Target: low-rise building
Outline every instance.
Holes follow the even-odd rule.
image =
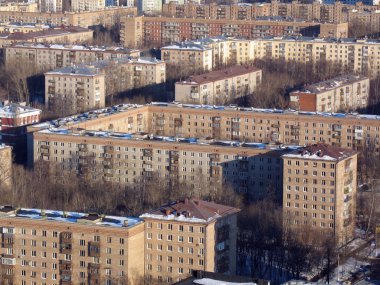
[[[4,48],[5,60],[5,64],[8,69],[20,63],[24,66],[31,66],[36,74],[47,71],[68,66],[77,65],[87,62],[93,62],[124,57],[138,58],[141,55],[139,50],[113,46],[114,47],[105,47],[82,45],[59,44],[31,43],[18,43]],[[49,57],[45,55],[49,53]]]
[[[45,29],[40,31],[36,31],[27,33],[17,33],[5,32],[0,35],[0,47],[2,47],[21,42],[28,42],[55,43],[64,42],[68,44],[90,42],[93,38],[93,31],[86,28],[76,27],[61,27],[59,28],[55,28]]]
[[[369,78],[361,75],[345,75],[321,82],[306,86],[300,91],[295,91],[290,93],[290,107],[294,109],[302,111],[323,112],[347,112],[349,111],[367,107],[369,94],[369,84],[370,86]]]
[[[2,190],[6,190],[11,189],[12,181],[12,148],[9,146],[2,144],[0,144],[0,189]]]
[[[125,284],[140,284],[137,279],[144,275],[144,224],[142,220],[135,218],[52,210],[19,208],[15,209],[9,206],[2,206],[0,210],[0,221],[2,244],[0,251],[2,261],[0,267],[2,274],[1,284],[29,284],[33,283],[46,284],[69,284],[74,282],[88,285],[105,283],[110,285],[114,282]]]
[[[41,110],[28,106],[26,106],[26,103],[10,103],[6,101],[6,102],[0,104],[0,131],[3,131],[9,129],[32,124],[38,123],[40,120]]]
[[[84,65],[78,66],[66,67],[45,73],[45,104],[51,109],[55,110],[67,108],[68,112],[75,113],[97,108],[101,108],[105,106],[105,74],[95,68],[92,68]]]
[[[51,28],[49,25],[43,24],[30,24],[18,23],[14,23],[8,22],[10,23],[0,23],[0,33],[29,33],[39,31],[45,31]]]
[[[289,227],[298,230],[303,230],[313,229],[326,237],[330,236],[335,238],[339,245],[345,244],[354,238],[356,210],[357,180],[357,152],[350,150],[318,143],[301,148],[282,156],[284,168],[283,185],[283,222],[285,228]]]
[[[237,214],[240,210],[236,208],[196,199],[186,199],[178,202],[162,205],[159,209],[151,211],[140,216],[145,222],[145,277],[168,282],[178,281],[191,275],[193,270],[203,270],[234,275],[236,271],[236,264]]]
[[[261,70],[251,66],[234,66],[214,71],[213,71],[199,75],[192,76],[184,81],[178,82],[175,83],[175,100],[178,102],[198,104],[222,105],[235,99],[252,93],[261,83],[262,76],[262,72]]]

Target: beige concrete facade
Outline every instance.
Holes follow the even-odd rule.
[[[301,3],[297,1],[288,2],[272,1],[269,3],[244,4],[216,5],[215,3],[207,4],[188,3],[184,4],[178,4],[174,2],[167,4],[163,4],[162,12],[164,16],[169,17],[204,19],[246,20],[251,20],[257,17],[273,17],[278,16],[307,21],[319,21],[325,23],[345,23],[351,20],[348,15],[354,11],[361,13],[367,11],[375,12],[378,8],[376,5],[372,6],[366,5],[359,3],[355,5],[342,4],[341,2],[335,2],[333,5],[329,4],[323,4],[317,1],[310,3]]]
[[[131,57],[135,58],[140,56],[140,51],[117,47],[104,47],[75,45],[67,45],[31,44],[16,44],[5,48],[5,64],[7,67],[11,67],[18,63],[22,62],[23,65],[28,65],[32,67],[36,74],[46,71],[82,63],[87,62],[94,62],[102,60],[107,60],[124,57]]]
[[[101,25],[109,27],[118,22],[120,18],[130,15],[137,15],[137,8],[133,7],[114,7],[96,11],[72,12],[61,13],[39,12],[28,12],[0,11],[0,22],[17,22],[45,24],[50,24],[54,26],[59,26],[63,25],[68,26],[79,26],[87,29],[90,26]]]
[[[2,47],[11,45],[17,43],[33,42],[34,43],[64,43],[68,44],[81,43],[91,42],[93,38],[93,31],[91,30],[79,27],[65,27],[63,28],[46,29],[44,30],[35,32],[23,33],[6,33],[0,36],[0,46]]]
[[[4,11],[8,12],[12,11],[17,12],[38,12],[38,3],[31,3],[13,2],[6,2],[0,4],[0,11]]]
[[[67,67],[45,73],[45,102],[46,106],[52,109],[67,108],[70,110],[74,110],[77,112],[83,112],[88,110],[101,108],[105,106],[105,74],[100,72],[97,70],[84,66],[82,67]],[[64,106],[61,104],[68,105],[70,106]]]
[[[10,188],[12,184],[12,147],[4,145],[0,145],[0,188],[4,190],[5,189],[10,189]]]
[[[329,235],[335,237],[339,245],[345,244],[354,238],[356,207],[357,183],[357,154],[350,150],[344,150],[323,145],[312,145],[283,156],[284,163],[283,200],[283,206],[284,226],[288,227],[305,229],[310,228],[319,232],[323,235]],[[337,156],[331,156],[331,152],[337,154]]]
[[[124,46],[133,47],[139,47],[142,45],[144,37],[143,22],[143,18],[141,17],[126,17],[121,20],[120,37],[121,42]]]
[[[0,33],[27,33],[46,30],[50,28],[48,25],[40,24],[31,25],[23,24],[4,23],[0,23]]]
[[[86,214],[56,211],[25,209],[14,210],[2,207],[0,218],[2,246],[0,250],[2,258],[2,263],[0,267],[2,271],[2,277],[1,284],[42,284],[46,285],[71,284],[119,284],[139,284],[136,278],[144,275],[144,223],[135,219],[130,220],[122,217],[105,216],[93,218],[94,214],[86,218]],[[126,225],[122,223],[127,220]]]
[[[245,95],[250,94],[261,84],[262,75],[262,71],[256,68],[248,66],[234,66],[228,68],[199,75],[192,76],[187,80],[175,83],[175,101],[185,103],[217,105],[222,105],[232,100]]]
[[[344,75],[346,76],[341,76],[325,81],[306,86],[302,90],[298,90],[290,93],[290,107],[296,110],[318,112],[348,112],[354,110],[366,108],[368,104],[369,92],[369,84],[370,86],[369,78],[361,75]]]
[[[349,39],[340,39],[340,40],[313,38],[315,39],[301,38],[276,37],[268,39],[256,39],[255,58],[260,59],[270,58],[287,61],[294,61],[306,64],[321,61],[326,61],[334,64],[340,65],[347,70],[351,72],[366,74],[372,78],[380,74],[380,42],[377,40],[359,39],[355,40]]]
[[[222,206],[217,204],[191,199],[185,199],[187,200],[160,207],[167,213],[162,213],[152,210],[153,214],[147,213],[141,216],[145,222],[145,276],[159,281],[163,281],[171,284],[186,278],[191,275],[191,270],[204,270],[229,274],[235,274],[236,270],[236,252],[237,222],[236,215],[239,210],[229,207],[225,214],[215,208]],[[216,209],[211,215],[219,214],[219,217],[210,217],[207,219],[199,217],[199,212],[195,213],[195,209],[205,210],[209,209]]]

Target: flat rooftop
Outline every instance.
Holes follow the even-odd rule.
[[[107,227],[126,228],[130,228],[142,222],[142,220],[138,218],[117,216],[101,215],[90,213],[85,213],[65,211],[51,210],[34,209],[26,208],[20,208],[16,209],[9,206],[0,206],[0,218],[8,217],[11,218],[19,218],[35,220],[43,220],[67,223],[82,224],[90,225]]]
[[[8,117],[24,115],[30,114],[31,115],[36,114],[40,114],[42,111],[38,109],[28,106],[16,103],[10,103],[3,106],[0,105],[0,117]]]
[[[301,92],[312,93],[316,94],[325,92],[326,91],[341,87],[342,86],[367,79],[370,79],[367,77],[362,75],[348,74],[349,75],[344,75],[333,78],[328,80],[305,86]],[[294,91],[294,93],[299,92],[301,91]]]
[[[254,40],[258,42],[263,41],[281,41],[296,42],[300,42],[331,43],[362,44],[380,44],[380,40],[372,39],[365,39],[343,38],[327,38],[311,37],[307,37],[299,36],[301,37],[289,36],[285,36],[279,37],[267,36],[269,37],[264,37],[256,39]]]
[[[18,47],[16,48],[35,49],[42,49],[61,50],[84,51],[108,52],[111,52],[124,53],[128,54],[132,52],[138,52],[140,51],[136,49],[132,49],[116,46],[92,46],[86,45],[58,44],[35,43],[16,43],[8,47],[4,47],[6,48],[4,49]]]
[[[201,44],[197,44],[193,42],[180,42],[182,43],[177,43],[170,45],[162,47],[161,50],[193,50],[200,51],[211,50],[211,48],[206,47]]]
[[[27,33],[18,32],[16,33],[0,33],[0,38],[3,38],[11,40],[28,40],[36,38],[41,38],[55,36],[60,36],[64,35],[71,34],[86,32],[93,32],[90,30],[85,28],[79,27],[65,27],[63,28],[52,28],[40,31],[33,32]]]
[[[177,82],[177,83],[182,84],[202,84],[221,80],[242,75],[253,72],[260,71],[260,69],[250,66],[245,66],[241,65],[239,66],[233,66],[222,69],[209,72],[198,75],[191,76],[186,80],[181,82]]]
[[[196,110],[203,111],[201,110],[214,111],[218,113],[225,111],[235,112],[237,116],[245,114],[275,114],[276,116],[289,115],[303,117],[307,117],[324,118],[322,117],[336,118],[343,121],[346,119],[365,120],[371,120],[380,121],[380,115],[376,115],[352,113],[338,113],[316,112],[311,112],[297,111],[289,109],[288,110],[276,109],[262,109],[249,107],[249,108],[233,106],[202,105],[190,104],[183,104],[175,102],[170,103],[162,102],[154,102],[145,105],[131,104],[120,104],[112,107],[100,109],[62,118],[33,125],[31,127],[33,131],[39,131],[53,129],[66,129],[73,128],[77,124],[99,119],[121,113],[126,113],[130,111],[146,107],[173,108],[180,110]]]
[[[80,64],[82,65],[74,66],[69,66],[53,70],[45,73],[45,75],[58,75],[77,76],[86,76],[91,77],[99,75],[103,72],[99,71],[96,67],[90,67],[84,64]]]

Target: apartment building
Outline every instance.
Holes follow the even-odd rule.
[[[56,13],[60,13],[64,12],[63,6],[64,0],[39,0],[38,3],[39,8],[39,12],[47,13],[48,12]]]
[[[194,43],[190,42],[181,42],[183,43],[174,44],[162,47],[161,50],[161,57],[165,62],[169,64],[180,65],[187,69],[194,70],[212,70],[214,65],[213,64],[213,56],[212,49],[199,44]]]
[[[311,145],[298,149],[291,153],[283,155],[284,164],[283,199],[283,210],[284,226],[287,227],[306,229],[310,228],[315,230],[325,236],[329,235],[335,237],[339,245],[345,244],[354,238],[356,210],[357,178],[357,153],[354,151],[326,145],[322,143]]]
[[[59,28],[55,28],[45,29],[41,31],[37,31],[26,33],[6,33],[0,34],[0,47],[8,46],[17,43],[31,42],[38,43],[38,42],[45,43],[58,43],[63,42],[69,44],[90,42],[93,38],[93,31],[86,28],[76,27],[61,27]]]
[[[35,74],[63,67],[81,64],[87,62],[93,62],[102,60],[106,60],[124,57],[130,57],[135,58],[140,56],[140,51],[137,50],[119,47],[104,47],[81,45],[55,44],[47,44],[22,43],[16,44],[4,48],[5,64],[7,68],[11,67],[20,62],[25,66],[31,66],[35,70]]]
[[[28,106],[27,107],[25,102],[21,103],[14,103],[6,101],[0,104],[0,131],[3,131],[7,129],[38,123],[40,120],[41,110]]]
[[[49,30],[50,26],[43,24],[29,24],[17,23],[13,23],[7,22],[9,23],[0,23],[0,33],[27,33],[39,31],[44,31]]]
[[[163,1],[159,0],[138,0],[137,3],[139,13],[150,14],[161,13]]]
[[[152,58],[136,58],[123,57],[93,62],[76,66],[70,66],[55,70],[45,73],[45,103],[49,106],[53,107],[56,103],[62,104],[62,95],[64,98],[73,97],[67,101],[74,105],[71,109],[82,111],[105,106],[105,97],[138,88],[161,84],[166,81],[166,66],[163,61]],[[74,80],[77,83],[70,82]]]
[[[52,210],[19,208],[15,209],[9,206],[2,206],[0,210],[0,219],[2,243],[1,251],[2,261],[0,266],[2,271],[2,284],[43,284],[47,285],[70,284],[139,284],[135,278],[144,275],[144,224],[142,220],[134,218]]]
[[[320,33],[320,27],[325,24],[315,22],[283,20],[268,18],[261,20],[237,20],[189,18],[155,17],[141,17],[126,17],[122,19],[121,30],[121,42],[126,46],[131,46],[131,44],[138,43],[156,47],[181,41],[199,39],[210,37],[216,37],[222,35],[229,37],[234,37],[250,39],[269,36],[297,35],[314,36],[326,36]],[[329,24],[329,33],[339,29],[331,29],[332,24]],[[344,28],[343,26],[338,30],[340,31]]]
[[[256,40],[255,53],[255,58],[260,59],[270,58],[279,60],[300,62],[306,64],[320,61],[324,61],[339,65],[346,70],[351,72],[365,74],[372,78],[380,74],[380,41],[367,39],[325,39],[321,38],[289,37],[272,37],[270,38],[262,38]]]
[[[105,0],[72,0],[71,3],[71,12],[91,11],[93,11],[104,10],[106,6],[105,4]]]
[[[87,114],[79,115],[76,121],[69,120],[66,125],[74,130],[74,134],[76,128],[90,130],[106,130],[131,134],[141,132],[158,136],[163,136],[185,138],[213,138],[217,140],[226,140],[250,143],[259,143],[255,146],[259,148],[264,144],[306,145],[322,142],[339,147],[353,149],[359,152],[368,149],[378,156],[380,149],[380,122],[378,116],[361,114],[328,113],[300,112],[288,110],[241,108],[222,106],[206,106],[186,104],[156,103],[142,106],[119,107],[115,106],[111,111],[103,110],[107,115]],[[30,154],[34,153],[36,161],[41,155],[37,151],[37,135],[42,137],[41,141],[53,141],[61,137],[51,133],[38,132],[50,124],[32,126],[28,128],[36,143],[30,146]],[[54,129],[60,126],[56,122],[52,122],[50,126]],[[73,140],[75,136],[69,136],[68,141]],[[113,114],[116,110],[118,114]]]
[[[175,83],[175,101],[185,103],[216,105],[222,105],[235,99],[252,93],[261,83],[262,76],[262,72],[261,70],[251,66],[232,66],[227,68],[213,71],[199,75],[192,76],[184,81],[178,82]]]
[[[145,277],[170,283],[190,277],[193,270],[204,270],[228,274],[235,274],[236,268],[237,213],[241,210],[236,208],[196,199],[187,199],[164,205],[157,209],[139,216],[145,221]]]
[[[218,36],[218,37],[198,39],[199,40],[188,41],[172,44],[161,48],[161,58],[166,62],[177,65],[182,65],[185,61],[187,67],[197,70],[209,70],[227,65],[241,65],[253,62],[255,51],[255,41],[237,38],[227,38],[223,36]]]
[[[85,28],[92,26],[102,25],[106,27],[110,27],[119,21],[120,18],[129,16],[130,15],[137,15],[137,7],[121,7],[108,7],[102,10],[95,11],[61,12],[57,12],[53,13],[49,12],[30,12],[8,11],[0,11],[0,22],[20,22],[34,24],[48,24],[54,26],[79,26]]]
[[[294,91],[290,93],[290,107],[296,110],[318,112],[347,112],[358,109],[367,107],[369,95],[369,78],[361,75],[355,75],[352,74],[341,76],[306,86],[301,90]]]
[[[30,2],[32,3],[18,2],[4,2],[0,4],[0,11],[11,12],[9,11],[22,12],[38,12],[38,4],[36,3]]]
[[[82,64],[81,66],[75,66],[65,67],[45,73],[45,105],[51,109],[55,110],[64,108],[68,108],[77,112],[83,112],[92,109],[101,108],[105,106],[105,74],[95,68],[91,68]]]
[[[0,144],[0,189],[4,190],[11,189],[12,181],[12,147],[2,144]]]
[[[348,19],[348,13],[353,11],[364,12],[364,11],[375,12],[379,7],[368,5],[364,5],[361,3],[343,3],[342,1],[326,4],[316,0],[312,3],[302,3],[298,1],[286,2],[272,1],[269,3],[255,3],[251,4],[245,3],[239,3],[227,5],[216,5],[215,3],[205,4],[190,2],[183,4],[172,2],[163,5],[162,10],[163,15],[167,17],[205,19],[245,20],[253,20],[262,17],[273,17],[292,18],[296,20],[313,21],[332,23],[346,23]]]

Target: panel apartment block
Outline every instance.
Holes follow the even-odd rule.
[[[131,57],[135,58],[140,56],[140,51],[117,47],[103,47],[79,45],[46,44],[31,44],[25,43],[23,44],[16,44],[12,46],[5,47],[4,51],[5,55],[5,63],[7,67],[11,67],[16,63],[21,62],[26,65],[30,65],[34,69],[36,74],[46,71],[82,63],[87,62],[95,62],[95,61],[112,59],[124,57]]]
[[[135,218],[131,218],[111,216],[100,216],[96,214],[89,214],[49,210],[1,207],[0,212],[1,237],[2,241],[0,252],[2,257],[1,267],[2,275],[2,284],[22,284],[66,285],[73,284],[89,285],[100,284],[112,284],[117,281],[121,284],[136,284],[136,278],[144,275],[144,225],[142,220]]]
[[[192,270],[204,270],[221,273],[230,274],[235,274],[236,270],[236,264],[237,214],[240,210],[235,208],[195,199],[185,199],[185,200],[161,206],[159,209],[141,215],[140,218],[145,219],[145,242],[146,246],[145,251],[145,277],[154,279],[171,283],[183,279],[191,275]]]
[[[357,181],[357,152],[327,145],[320,143],[299,149],[283,156],[284,161],[283,208],[284,226],[301,229],[305,229],[310,228],[315,229],[323,235],[329,235],[336,238],[338,244],[345,244],[354,238],[356,207]]]
[[[286,21],[256,20],[249,21],[239,20],[224,20],[202,19],[154,17],[144,17],[127,17],[122,19],[121,30],[121,42],[126,46],[130,46],[134,47],[133,44],[137,43],[156,47],[186,40],[191,40],[224,35],[228,37],[240,37],[250,39],[261,37],[270,36],[298,35],[313,36],[318,36],[320,33],[320,23],[299,21]]]
[[[380,73],[380,41],[367,39],[327,39],[319,38],[287,37],[272,37],[270,38],[256,39],[255,58],[262,59],[268,58],[289,61],[294,61],[308,64],[313,62],[324,61],[339,65],[351,72],[360,73],[375,77]]]
[[[45,73],[45,105],[54,110],[60,109],[68,107],[70,110],[74,110],[77,112],[83,112],[88,110],[101,108],[105,106],[105,74],[94,68],[86,67],[88,66],[75,66],[58,69]]]
[[[213,71],[199,75],[192,76],[184,81],[178,82],[175,83],[175,101],[185,103],[219,105],[223,105],[232,100],[252,93],[260,85],[262,76],[261,70],[250,66],[233,66],[221,70]]]
[[[330,79],[325,81],[312,84],[308,86],[304,86],[302,90],[298,90],[290,93],[290,106],[296,110],[318,112],[337,112],[342,111],[346,112],[362,108],[366,108],[368,104],[369,92],[369,78],[364,76],[351,74]]]

